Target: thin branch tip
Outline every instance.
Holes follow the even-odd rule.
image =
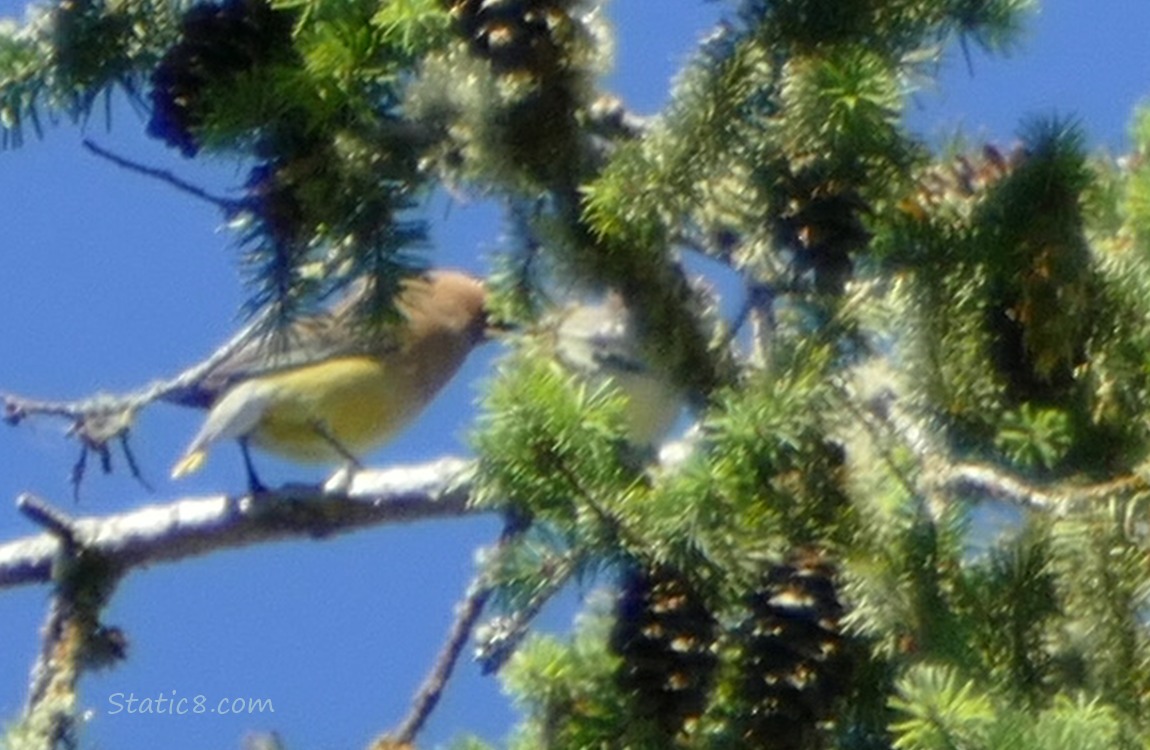
[[[489,559],[470,582],[463,597],[455,606],[454,619],[446,640],[431,669],[417,691],[408,714],[396,729],[382,736],[376,746],[382,746],[391,741],[405,746],[413,743],[438,704],[453,672],[493,592],[491,580],[491,560]],[[493,559],[505,554],[509,544],[526,530],[525,526],[515,521],[507,521],[496,544],[491,549]]]
[[[67,514],[33,493],[22,493],[16,500],[17,509],[29,519],[48,530],[52,534],[68,542],[75,542],[75,521]]]
[[[17,425],[23,420],[26,415],[18,399],[10,394],[3,394],[3,421],[13,426]]]
[[[230,216],[244,209],[244,201],[215,195],[200,187],[175,175],[170,171],[144,165],[117,154],[100,146],[90,139],[84,139],[83,144],[85,149],[121,168],[165,183],[179,191],[211,204]]]

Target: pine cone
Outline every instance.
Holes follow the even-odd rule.
[[[248,206],[261,222],[263,232],[275,242],[285,245],[291,245],[303,241],[308,231],[306,212],[299,197],[300,183],[295,173],[301,159],[294,162],[284,159],[277,159],[257,165],[250,172],[246,186]]]
[[[181,40],[166,53],[152,75],[152,116],[148,126],[149,134],[179,148],[187,156],[195,155],[200,145],[194,133],[195,128],[203,123],[202,105],[210,87],[224,85],[244,73],[291,54],[294,13],[273,9],[266,0],[225,0],[221,3],[205,3],[194,6],[185,13],[181,22]]]
[[[797,174],[783,182],[779,199],[786,208],[775,221],[776,243],[795,251],[796,265],[800,272],[812,271],[816,290],[836,295],[841,292],[853,269],[852,253],[865,247],[871,236],[860,217],[872,210],[854,189],[822,179],[818,174]]]
[[[851,685],[850,668],[839,623],[845,609],[837,597],[834,566],[818,551],[805,550],[795,553],[787,563],[774,566],[765,575],[761,589],[748,598],[749,615],[735,635],[741,645],[741,699],[746,707],[736,726],[745,747],[796,750],[820,747],[822,726],[833,718],[837,701]]]
[[[563,53],[552,32],[569,20],[570,0],[452,0],[450,9],[468,43],[473,54],[490,62],[497,74],[522,73],[545,79],[557,70]]]
[[[130,15],[120,5],[93,0],[61,0],[53,10],[53,41],[55,62],[60,78],[82,98],[91,97],[95,94],[78,92],[91,87],[102,87],[128,74],[125,58],[127,44],[132,35]]]
[[[688,721],[701,715],[705,709],[717,662],[712,646],[715,640],[716,622],[707,608],[684,578],[665,568],[646,570],[636,567],[624,572],[618,604],[616,622],[611,635],[611,647],[623,660],[615,676],[619,688],[631,695],[637,716],[652,722],[668,738],[675,736]]]
[[[946,204],[958,209],[962,213],[969,213],[970,207],[985,195],[989,188],[1011,173],[1025,158],[1025,152],[1019,148],[1006,154],[991,144],[986,144],[978,156],[959,155],[949,162],[929,167],[918,177],[914,194],[904,199],[898,206],[905,212],[921,219],[926,217],[930,211]]]
[[[972,216],[998,233],[1000,243],[985,261],[992,274],[993,302],[987,311],[986,325],[992,336],[992,356],[997,370],[1005,379],[1011,396],[1018,401],[1056,401],[1074,389],[1077,369],[1085,360],[1086,342],[1091,333],[1089,310],[1092,293],[1089,256],[1082,233],[1078,192],[1067,174],[1061,170],[1056,142],[1016,148],[1007,154],[988,144],[977,157],[960,155],[947,164],[933,166],[919,176],[916,194],[900,202],[901,210],[920,221],[941,212],[965,219]]]
[[[485,117],[489,121],[492,140],[498,144],[508,162],[518,165],[531,180],[546,185],[562,185],[573,190],[580,181],[579,168],[572,170],[572,165],[581,165],[585,156],[579,113],[587,103],[590,60],[594,58],[594,35],[584,20],[571,12],[580,0],[444,0],[473,56],[487,62],[495,76],[511,85],[505,87],[504,98]]]

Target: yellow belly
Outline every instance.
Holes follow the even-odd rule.
[[[386,440],[406,424],[422,404],[419,394],[402,386],[409,378],[402,373],[388,373],[384,363],[366,357],[353,357],[333,360],[267,377],[264,383],[274,394],[257,426],[250,435],[253,444],[298,461],[331,462],[347,458],[332,443],[333,439],[346,451],[358,456]]]

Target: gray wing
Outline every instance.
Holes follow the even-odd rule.
[[[211,407],[226,391],[239,382],[258,376],[307,365],[335,357],[371,353],[378,355],[399,345],[394,330],[373,331],[369,336],[364,332],[362,323],[353,319],[349,311],[339,313],[325,313],[301,318],[282,330],[253,338],[207,372],[195,383],[169,391],[162,396],[162,400],[179,405],[206,409]]]

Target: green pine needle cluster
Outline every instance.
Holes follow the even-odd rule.
[[[894,726],[896,738],[892,746],[898,750],[916,750],[941,747],[1004,748],[1055,750],[1062,748],[1111,748],[1134,747],[1111,710],[1095,701],[1067,696],[1058,698],[1047,707],[1035,712],[1023,712],[1012,706],[1002,704],[970,682],[964,682],[954,670],[924,666],[910,670],[899,684],[900,696],[892,704],[907,717]]]

